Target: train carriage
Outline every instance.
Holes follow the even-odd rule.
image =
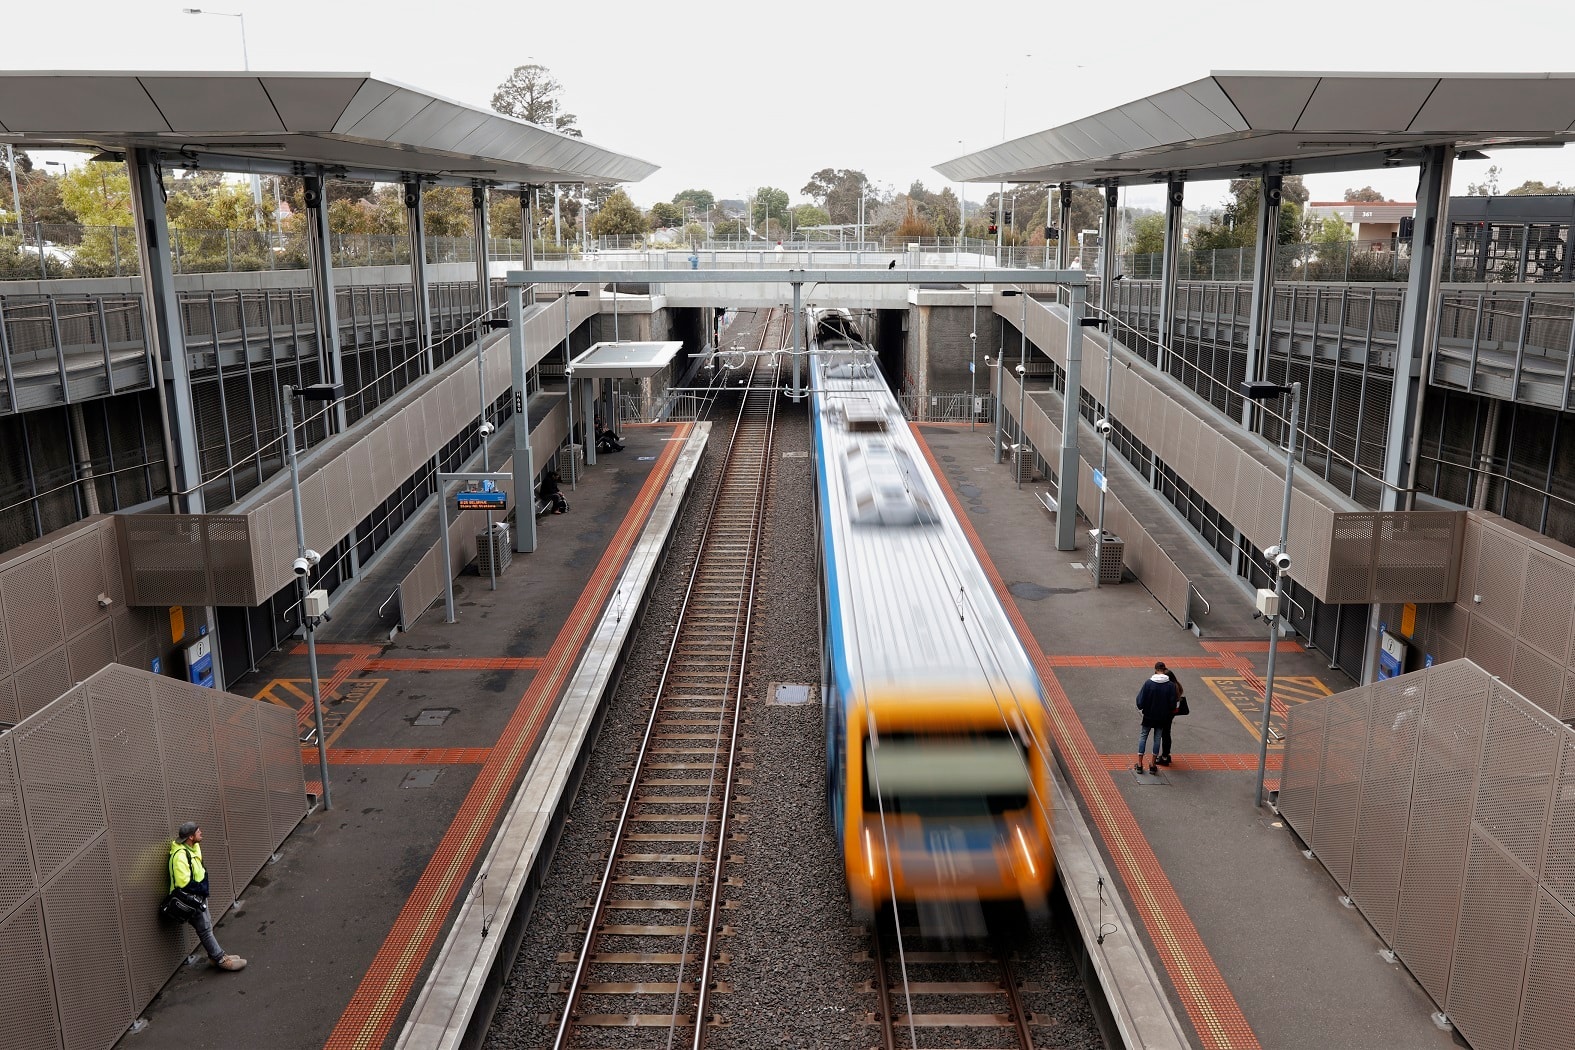
[[[1015,901],[1042,911],[1054,872],[1049,820],[1049,744],[1043,692],[1020,644],[874,361],[843,312],[812,314],[810,354],[816,460],[828,800],[855,908],[867,912],[891,902]]]

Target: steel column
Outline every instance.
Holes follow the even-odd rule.
[[[1173,317],[1175,306],[1177,278],[1180,253],[1182,249],[1182,226],[1184,195],[1184,183],[1172,180],[1168,185],[1165,218],[1165,227],[1161,273],[1158,331],[1158,367],[1162,372],[1170,373],[1170,349],[1175,337]]]
[[[316,173],[304,177],[304,197],[308,214],[308,253],[311,270],[314,311],[319,333],[318,348],[322,382],[342,387],[344,381],[329,239],[328,213],[322,167],[318,165]],[[334,428],[341,433],[348,428],[344,397],[339,397],[333,405]]]
[[[1442,258],[1440,233],[1448,227],[1448,205],[1454,150],[1449,146],[1429,146],[1420,174],[1417,197],[1417,217],[1412,238],[1411,262],[1397,343],[1384,472],[1380,511],[1410,510],[1413,504],[1422,412],[1427,385],[1421,380],[1429,371],[1438,316],[1437,303]]]
[[[1072,197],[1073,188],[1071,183],[1063,182],[1058,185],[1059,236],[1057,251],[1057,268],[1063,270],[1069,269],[1071,242],[1070,230]]]
[[[1119,186],[1113,184],[1105,187],[1105,207],[1100,251],[1101,291],[1100,307],[1108,315],[1114,312],[1114,292],[1116,260],[1115,247],[1118,220]]]
[[[801,327],[801,302],[802,282],[792,282],[792,293],[793,387],[791,399],[794,403],[798,403],[804,395],[801,379],[801,352],[803,348],[803,335]]]
[[[428,279],[426,264],[426,233],[424,223],[424,201],[420,183],[404,183],[403,198],[406,209],[410,256],[411,280],[415,295],[418,348],[421,359],[422,374],[430,374],[434,368],[432,341],[432,329]]]
[[[163,169],[155,151],[134,147],[127,150],[126,164],[131,177],[132,203],[137,230],[144,298],[150,306],[147,317],[159,401],[165,454],[169,470],[171,512],[201,514],[204,508],[190,373],[171,262],[171,244],[164,203]]]
[[[509,325],[509,349],[514,402],[514,448],[512,468],[516,514],[516,526],[513,540],[515,553],[529,553],[535,550],[537,542],[534,508],[534,467],[530,443],[530,430],[527,407],[526,378],[527,374],[525,342],[523,328],[523,287],[509,284],[506,288],[506,306]]]
[[[1070,296],[1065,374],[1066,383],[1062,398],[1063,412],[1061,425],[1062,439],[1058,468],[1057,550],[1064,551],[1076,550],[1077,495],[1080,463],[1077,439],[1080,417],[1079,410],[1083,337],[1083,321],[1086,311],[1086,287],[1074,284],[1069,287]]]
[[[1272,336],[1273,301],[1283,178],[1276,175],[1262,176],[1258,203],[1255,254],[1255,270],[1252,282],[1251,312],[1245,377],[1248,382],[1266,379],[1269,347]],[[1245,428],[1254,429],[1254,403],[1248,399],[1243,402],[1241,422]]]

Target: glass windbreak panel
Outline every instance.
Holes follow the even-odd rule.
[[[866,813],[903,814],[927,818],[977,816],[996,816],[1027,807],[1030,788],[1029,773],[1022,753],[1010,735],[1003,731],[989,734],[883,737],[878,748],[865,743],[864,802]],[[880,801],[875,798],[875,783],[879,781]]]

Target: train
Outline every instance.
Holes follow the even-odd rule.
[[[891,906],[1016,905],[1042,916],[1055,875],[1049,806],[1051,749],[1044,691],[969,542],[852,317],[842,310],[810,311],[808,356],[816,488],[827,800],[855,912],[867,916]]]

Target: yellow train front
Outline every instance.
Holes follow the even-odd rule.
[[[1019,902],[1033,912],[1042,911],[1055,874],[1050,824],[1050,742],[1043,694],[1032,667],[905,421],[868,353],[841,317],[815,325],[812,346],[823,641],[822,690],[826,737],[828,806],[843,852],[852,903],[866,913],[890,902]]]
[[[964,901],[1020,903],[1031,912],[1043,912],[1054,875],[1050,825],[1045,805],[1052,789],[1044,753],[1037,741],[1046,739],[1042,708],[1028,705],[1005,721],[993,697],[951,694],[941,698],[917,689],[906,697],[877,696],[845,707],[845,764],[841,781],[843,849],[850,892],[855,908],[868,913],[885,903]]]

